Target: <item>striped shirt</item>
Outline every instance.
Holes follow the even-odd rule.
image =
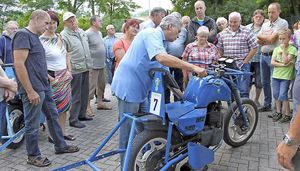
[[[197,40],[187,45],[182,55],[183,60],[193,64],[200,67],[207,68],[208,68],[208,65],[216,61],[220,58],[220,56],[216,47],[216,46],[210,43],[205,47],[203,48],[198,46]]]
[[[217,47],[223,51],[223,56],[226,57],[231,57],[242,60],[246,58],[246,57],[250,51],[251,50],[257,48],[258,46],[256,39],[252,31],[244,26],[240,26],[236,33],[229,30],[229,28],[227,28],[223,31],[220,33],[218,41]]]

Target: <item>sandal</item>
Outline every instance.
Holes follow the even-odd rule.
[[[77,146],[69,145],[67,147],[63,149],[55,150],[55,154],[59,154],[70,153],[74,153],[79,151],[79,148]]]
[[[33,165],[39,167],[46,167],[50,165],[51,164],[50,160],[46,157],[36,156],[28,156],[27,163],[28,164]]]
[[[72,141],[76,140],[76,138],[72,135],[65,135],[64,138],[65,140]]]

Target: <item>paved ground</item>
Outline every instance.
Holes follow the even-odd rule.
[[[115,124],[117,120],[116,98],[110,97],[110,95],[107,91],[106,95],[112,99],[112,103],[107,103],[113,107],[113,111],[97,111],[93,121],[85,122],[87,126],[85,129],[67,128],[68,132],[76,136],[76,141],[70,143],[78,146],[81,148],[80,152],[73,154],[69,154],[55,155],[53,145],[47,141],[47,132],[40,132],[39,145],[43,155],[47,156],[52,161],[52,165],[50,167],[41,169],[26,164],[26,160],[25,143],[19,149],[13,150],[6,150],[0,154],[0,170],[15,170],[19,171],[28,170],[48,170],[56,168],[82,160],[87,158],[96,148]],[[269,113],[260,113],[259,120],[255,133],[246,145],[238,148],[232,148],[224,143],[215,155],[215,160],[213,164],[209,165],[209,170],[214,171],[278,171],[283,169],[278,165],[275,150],[276,146],[281,140],[288,127],[288,124],[284,124],[274,123],[265,116]],[[113,156],[113,157],[98,161],[96,165],[102,170],[108,171],[119,170],[118,156]],[[118,137],[114,137],[110,143],[106,146],[104,150],[107,151],[117,148],[118,144]],[[92,170],[85,166],[73,170]]]

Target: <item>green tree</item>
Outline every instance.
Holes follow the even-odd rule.
[[[118,19],[126,19],[130,17],[130,12],[132,12],[136,9],[141,8],[136,3],[131,0],[94,0],[96,1],[96,5],[99,9],[99,12],[103,13],[108,17],[109,23],[113,23],[113,20]]]
[[[78,12],[79,8],[87,1],[83,0],[58,0],[58,8],[64,11],[69,11],[74,13],[74,14]]]
[[[15,13],[19,13],[18,12],[14,10],[16,9],[11,8],[17,6],[17,1],[15,0],[1,0],[0,5],[0,32],[1,34],[4,29],[5,23],[10,20],[11,20],[15,19],[12,17]]]

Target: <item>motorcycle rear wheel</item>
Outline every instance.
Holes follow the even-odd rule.
[[[133,141],[131,154],[130,156],[128,170],[135,171],[154,171],[159,170],[164,166],[163,161],[163,159],[165,155],[165,149],[167,142],[167,132],[161,131],[154,131],[144,130],[144,131],[140,133],[135,137]],[[170,169],[173,170],[175,169]]]

